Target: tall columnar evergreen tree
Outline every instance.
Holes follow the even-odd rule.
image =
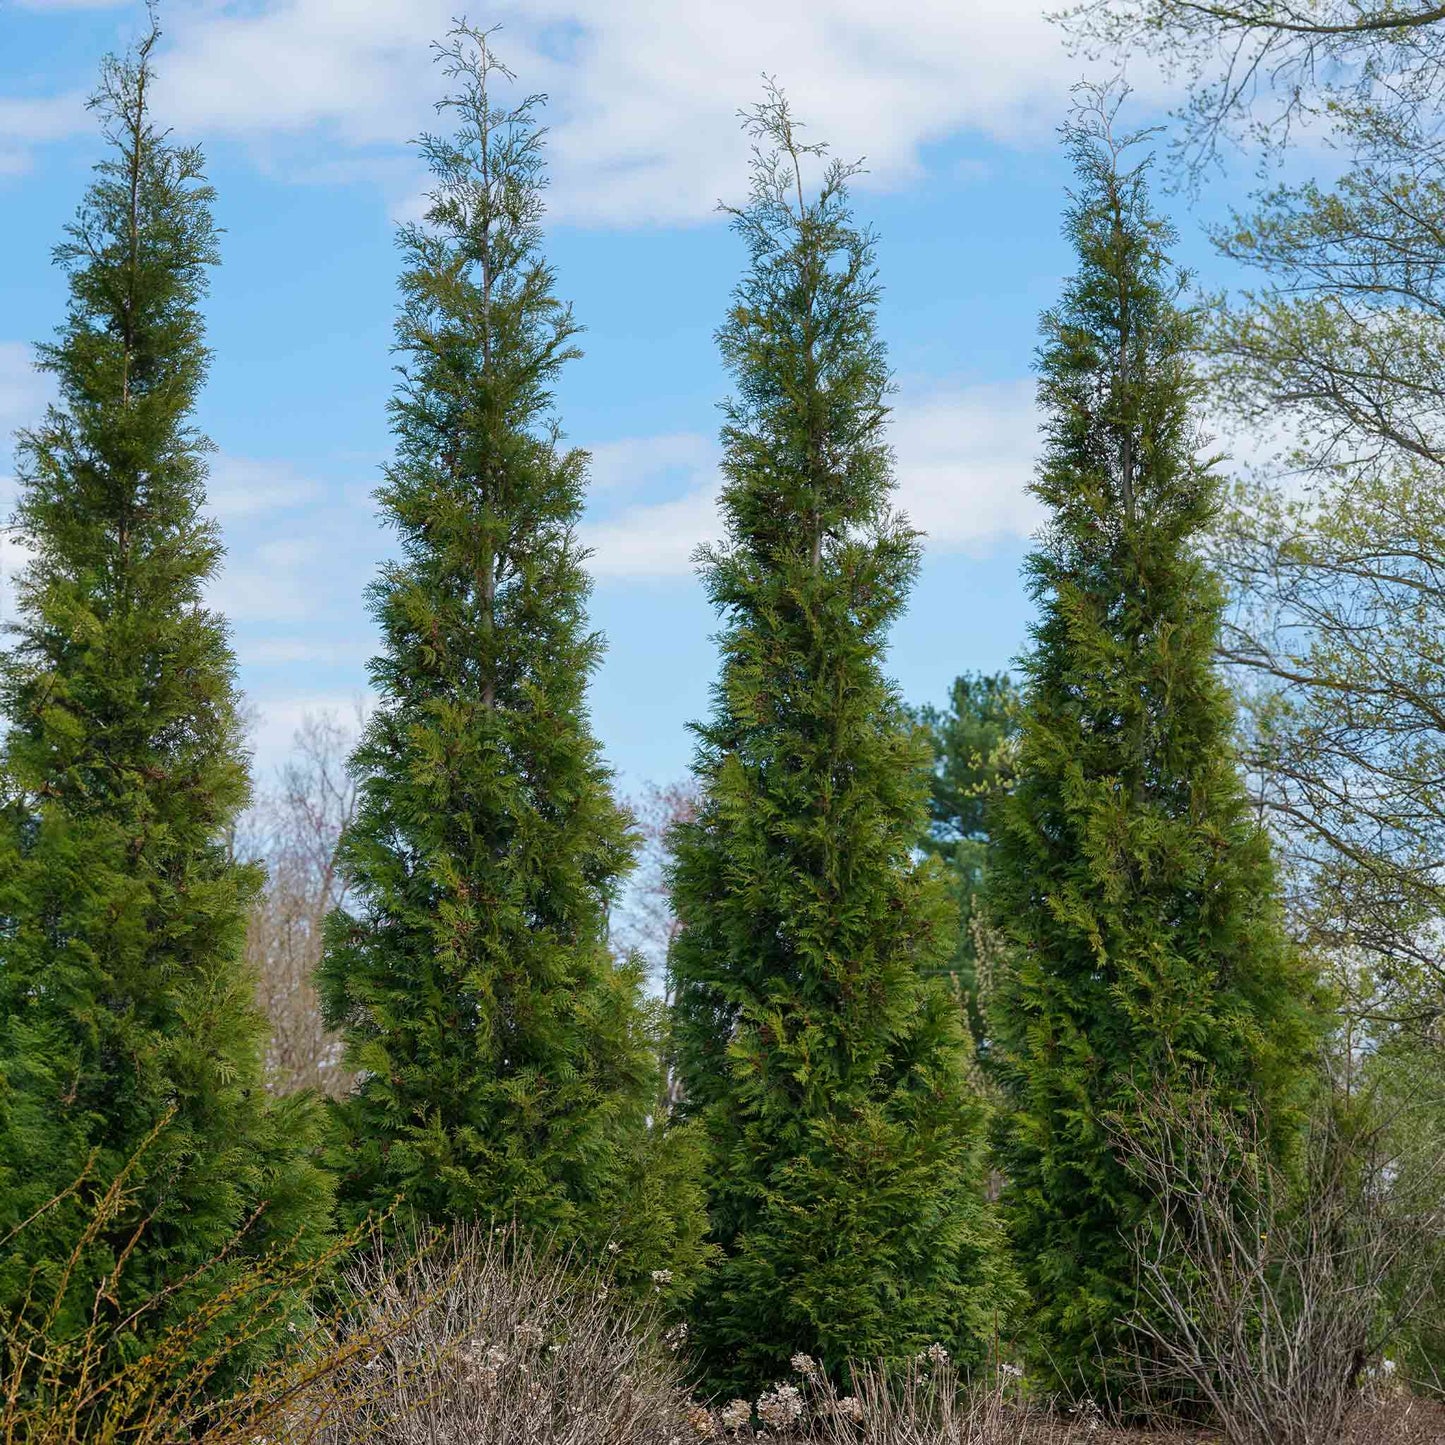
[[[146,1220],[110,1305],[121,1314],[218,1252],[262,1205],[243,1248],[318,1235],[330,1210],[325,1176],[303,1156],[311,1130],[302,1101],[268,1107],[263,1086],[263,1025],[242,960],[246,912],[259,878],[231,858],[227,836],[249,790],[226,626],[203,600],[222,553],[216,526],[203,514],[207,443],[192,421],[208,362],[199,307],[218,253],[200,152],[171,143],[150,119],[152,34],[132,57],[107,60],[95,102],[110,149],[56,258],[69,275],[68,319],[39,357],[60,392],[41,425],[19,435],[17,534],[28,553],[0,685],[6,731],[0,763],[0,1238],[0,1307],[50,1297],[94,1204],[90,1183],[40,1212],[85,1172],[98,1188],[129,1166],[134,1203],[85,1255],[71,1298],[81,1321],[140,1218]]]
[[[632,840],[587,719],[585,689],[602,647],[585,614],[589,584],[575,530],[582,509],[586,455],[561,446],[548,388],[575,351],[576,326],[540,250],[544,176],[536,95],[501,107],[494,88],[509,78],[483,35],[461,27],[439,52],[456,92],[441,104],[457,118],[456,134],[420,142],[435,181],[425,219],[401,228],[400,387],[391,407],[397,451],[378,496],[403,553],[370,589],[384,645],[371,670],[380,701],[354,759],[362,797],[340,851],[353,902],[330,920],[321,978],[324,1008],[362,1082],[335,1111],[342,1211],[351,1218],[403,1196],[408,1211],[431,1221],[497,1213],[578,1239],[601,1241],[626,1211],[620,1195],[643,1139],[658,1066],[638,968],[614,965],[607,943],[607,910],[631,861]]]
[[[933,752],[927,828],[920,842],[923,851],[945,863],[959,913],[959,925],[947,977],[963,1009],[976,1049],[985,1054],[987,1031],[980,973],[980,930],[986,927],[982,903],[988,845],[988,813],[998,795],[1008,784],[1007,750],[1015,725],[1019,693],[1008,674],[965,673],[954,680],[946,708],[925,705],[914,714]]]
[[[1149,1098],[1203,1087],[1224,1111],[1255,1105],[1271,1121],[1273,1146],[1287,1151],[1313,1035],[1311,977],[1284,943],[1269,848],[1246,799],[1234,748],[1232,703],[1211,662],[1222,614],[1220,592],[1196,550],[1216,505],[1217,477],[1197,458],[1196,387],[1187,360],[1196,322],[1177,302],[1183,281],[1167,259],[1172,230],[1150,207],[1144,163],[1128,169],[1112,129],[1113,99],[1098,95],[1064,131],[1079,181],[1065,227],[1080,262],[1058,308],[1045,315],[1039,365],[1047,444],[1034,489],[1052,515],[1028,568],[1040,613],[1025,666],[1025,695],[1015,783],[996,811],[988,883],[992,915],[1006,935],[1010,961],[994,997],[992,1052],[1008,1102],[999,1129],[1005,1212],[1034,1313],[1039,1359],[1069,1386],[1116,1398],[1134,1376],[1121,1359],[1121,1321],[1135,1305],[1129,1239],[1149,1222],[1150,1198],[1119,1162],[1119,1132],[1147,1126]]]
[[[958,1010],[937,978],[952,952],[955,920],[943,878],[911,855],[924,826],[928,756],[880,667],[886,631],[902,607],[919,558],[916,534],[890,510],[891,460],[884,433],[889,377],[875,319],[878,290],[871,237],[853,227],[848,206],[850,168],[834,163],[810,200],[802,174],[820,147],[801,145],[784,100],[774,92],[749,118],[758,146],[750,202],[732,218],[752,258],[718,340],[737,387],[723,429],[725,543],[702,554],[705,587],[725,621],[714,717],[698,729],[699,810],[675,835],[674,898],[682,928],[672,951],[677,1059],[689,1111],[706,1129],[711,1230],[722,1257],[701,1281],[693,1331],[713,1386],[746,1389],[776,1379],[796,1349],[839,1369],[848,1358],[903,1357],[939,1341],[962,1355],[976,1354],[1004,1299],[980,1169],[981,1110],[963,1083],[968,1051]]]

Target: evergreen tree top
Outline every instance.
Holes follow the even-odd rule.
[[[199,308],[220,255],[211,210],[216,195],[205,179],[201,147],[176,145],[153,125],[148,97],[154,78],[150,57],[161,33],[153,27],[131,56],[106,56],[99,85],[87,107],[98,114],[109,151],[94,167],[96,177],[53,259],[68,271],[70,294],[67,319],[57,342],[39,346],[40,366],[56,375],[64,405],[82,421],[92,407],[114,400],[137,405],[143,397],[173,415],[189,406],[204,379],[208,358]]]
[[[1129,166],[1127,158],[1153,131],[1118,134],[1114,125],[1125,90],[1081,86],[1078,108],[1061,132],[1078,177],[1063,228],[1079,259],[1078,271],[1067,283],[1059,305],[1042,316],[1039,396],[1047,416],[1045,456],[1033,489],[1054,514],[1043,548],[1031,566],[1036,579],[1049,586],[1056,566],[1070,571],[1093,548],[1107,552],[1137,528],[1177,540],[1198,531],[1210,517],[1216,485],[1210,473],[1193,460],[1198,427],[1190,412],[1199,390],[1188,360],[1196,332],[1196,317],[1178,303],[1191,278],[1168,257],[1177,236],[1171,223],[1154,211],[1147,182],[1151,156]]]
[[[432,1220],[499,1216],[589,1248],[621,1242],[624,1271],[679,1265],[701,1227],[686,1223],[687,1204],[642,1207],[653,1155],[683,1180],[685,1155],[647,1130],[659,1083],[639,970],[610,956],[607,912],[631,863],[633,841],[586,711],[586,682],[602,650],[585,608],[590,586],[576,529],[583,505],[586,455],[561,446],[550,390],[578,331],[542,253],[543,138],[537,94],[502,103],[514,79],[493,53],[490,33],[460,24],[435,51],[451,86],[440,108],[455,123],[453,134],[420,138],[433,182],[425,217],[400,229],[402,301],[396,335],[400,380],[391,410],[396,452],[377,495],[402,541],[402,559],[386,563],[369,591],[383,646],[371,669],[379,701],[352,764],[362,786],[338,861],[349,883],[348,906],[330,917],[320,978],[323,1005],[360,1080],[334,1113],[342,1215],[355,1220],[401,1196],[409,1213]]]
[[[155,794],[147,807],[175,807],[206,835],[244,806],[248,790],[230,686],[234,667],[222,622],[204,609],[204,588],[223,555],[218,526],[203,514],[208,440],[195,429],[192,414],[209,362],[200,307],[218,251],[201,150],[171,142],[150,111],[151,56],[160,34],[154,27],[131,55],[106,58],[91,109],[98,113],[109,148],[54,259],[69,275],[68,313],[55,341],[39,347],[39,365],[57,379],[59,395],[39,427],[19,433],[17,452],[21,489],[14,521],[30,555],[17,584],[16,644],[4,668],[4,706],[13,723],[4,749],[10,781],[77,808],[136,806],[147,788]],[[190,673],[161,671],[156,660],[166,618],[187,629]]]
[[[390,406],[397,449],[377,498],[400,536],[407,570],[386,569],[370,594],[384,625],[389,652],[372,667],[383,696],[477,695],[486,708],[517,704],[544,667],[552,703],[582,709],[585,681],[600,655],[600,641],[583,627],[588,582],[573,530],[582,510],[586,455],[560,446],[561,433],[551,412],[553,383],[562,366],[579,355],[571,307],[556,297],[554,272],[542,254],[545,131],[537,120],[544,96],[529,93],[502,105],[494,92],[515,79],[491,48],[491,33],[461,24],[434,49],[452,88],[437,108],[457,121],[452,135],[424,134],[418,144],[434,180],[423,220],[399,227],[401,307],[395,331],[400,382]],[[505,636],[508,628],[522,627],[536,645],[520,652]]]
[[[1013,783],[990,817],[989,904],[1008,945],[992,998],[989,1061],[1004,1097],[996,1157],[1007,1184],[1002,1198],[1034,1317],[1037,1362],[1061,1384],[1121,1404],[1139,1379],[1137,1341],[1121,1325],[1141,1304],[1129,1245],[1159,1218],[1149,1189],[1120,1160],[1120,1131],[1149,1128],[1152,1104],[1204,1087],[1220,1111],[1258,1108],[1270,1121],[1272,1148],[1285,1158],[1314,1041],[1313,981],[1282,935],[1271,853],[1244,787],[1233,743],[1234,707],[1215,665],[1222,597],[1198,545],[1215,503],[1217,479],[1199,449],[1190,358],[1195,320],[1179,301],[1186,279],[1168,260],[1173,229],[1150,208],[1146,161],[1131,165],[1127,154],[1143,137],[1115,133],[1118,92],[1089,90],[1063,135],[1079,176],[1065,223],[1079,268],[1044,321],[1039,363],[1046,443],[1035,489],[1052,516],[1029,565],[1039,612],[1029,656]]]
[[[194,407],[208,362],[201,305],[218,248],[200,150],[174,143],[151,119],[153,29],[131,54],[106,60],[94,102],[109,147],[55,258],[69,276],[67,317],[40,362],[58,380],[59,400],[18,440],[16,529],[27,551],[10,651],[0,661],[0,710],[6,725],[0,771],[0,1230],[0,1309],[45,1307],[60,1336],[88,1331],[124,1357],[208,1291],[227,1291],[242,1254],[309,1249],[326,1226],[330,1191],[309,1157],[315,1133],[306,1101],[267,1102],[263,1069],[264,1024],[242,956],[246,920],[260,870],[235,861],[229,831],[248,798],[247,762],[226,625],[203,595],[222,555],[218,528],[203,514],[207,441],[194,426]],[[104,1188],[125,1174],[128,1205],[119,1216],[91,1219],[82,1174]],[[225,1368],[241,1376],[264,1345],[255,1339],[231,1353]]]
[[[434,179],[424,220],[400,227],[397,241],[407,259],[400,280],[403,301],[395,347],[403,355],[401,395],[393,403],[402,460],[437,460],[430,447],[447,436],[466,435],[477,447],[494,441],[500,428],[526,426],[545,416],[551,401],[550,385],[564,364],[580,354],[569,341],[578,331],[569,306],[554,296],[554,273],[543,257],[541,223],[546,182],[543,148],[546,132],[537,119],[546,96],[526,93],[507,106],[496,100],[496,82],[516,79],[491,48],[491,32],[460,25],[434,49],[452,88],[436,107],[457,121],[452,135],[424,133],[417,143]],[[441,460],[458,475],[481,458],[465,450],[455,455],[444,450]],[[504,459],[493,458],[482,466],[499,475]]]
[[[883,434],[890,380],[883,344],[875,332],[879,290],[872,233],[853,225],[847,185],[861,165],[827,161],[818,190],[810,195],[804,170],[827,153],[822,144],[805,144],[783,94],[769,81],[764,101],[741,114],[755,143],[749,203],[724,209],[748,247],[750,259],[717,342],[736,389],[723,408],[723,509],[736,563],[746,568],[801,562],[817,571],[827,552],[845,547],[851,534],[887,524],[892,456]],[[720,606],[743,600],[730,585],[727,567],[710,576]]]
[[[731,217],[750,254],[718,341],[736,388],[723,413],[725,544],[702,553],[704,582],[725,623],[712,718],[698,729],[699,809],[674,832],[673,896],[681,926],[670,951],[675,1053],[686,1106],[707,1143],[710,1234],[722,1254],[694,1297],[695,1344],[713,1390],[761,1389],[802,1348],[841,1376],[849,1359],[904,1360],[935,1341],[977,1358],[986,1320],[1005,1302],[980,1175],[978,1103],[966,1086],[967,1050],[955,1004],[924,976],[950,957],[954,922],[941,876],[914,858],[925,815],[926,754],[882,668],[886,628],[903,607],[919,551],[915,533],[890,510],[891,456],[884,433],[889,374],[875,324],[879,292],[871,235],[853,224],[846,186],[858,167],[823,160],[823,147],[804,144],[783,96],[770,85],[762,104],[743,115],[755,143],[751,197]]]

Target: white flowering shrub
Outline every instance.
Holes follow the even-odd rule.
[[[566,1256],[532,1246],[510,1232],[461,1229],[431,1251],[428,1267],[411,1279],[410,1320],[366,1366],[382,1373],[384,1388],[372,1391],[364,1409],[339,1411],[327,1426],[322,1445],[415,1445],[419,1442],[454,1442],[458,1445],[577,1445],[592,1441],[629,1445],[683,1445],[713,1433],[712,1417],[691,1400],[684,1383],[680,1356],[685,1330],[670,1336],[595,1271],[579,1267]]]
[[[996,1371],[986,1382],[971,1382],[958,1371],[944,1346],[935,1345],[923,1351],[902,1371],[871,1365],[851,1370],[849,1390],[841,1390],[813,1357],[800,1351],[790,1359],[796,1380],[779,1382],[754,1401],[737,1398],[712,1411],[699,1411],[692,1420],[694,1438],[711,1438],[723,1445],[915,1445],[1064,1445],[1080,1439],[1067,1420],[1027,1406],[1018,1398],[1018,1367]]]

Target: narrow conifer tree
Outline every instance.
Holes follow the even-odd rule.
[[[600,1243],[626,1211],[620,1199],[656,1094],[656,1054],[638,968],[614,964],[607,943],[607,908],[631,863],[632,840],[587,718],[585,690],[602,648],[585,615],[589,584],[575,531],[583,503],[586,455],[561,447],[549,387],[575,351],[576,326],[540,250],[544,179],[537,95],[502,107],[493,92],[510,78],[484,34],[460,27],[438,52],[456,92],[441,104],[457,118],[455,135],[420,141],[435,181],[424,221],[401,227],[400,387],[391,407],[397,451],[378,496],[403,550],[370,590],[384,645],[371,670],[380,701],[354,759],[361,789],[358,813],[340,848],[352,903],[330,920],[321,977],[324,1008],[362,1082],[336,1109],[336,1164],[344,1216],[354,1217],[402,1198],[412,1214],[431,1221],[498,1214],[584,1242]]]
[[[1150,1198],[1119,1161],[1119,1131],[1148,1127],[1150,1097],[1203,1087],[1223,1110],[1260,1106],[1286,1150],[1313,1037],[1310,977],[1283,940],[1269,845],[1249,807],[1235,755],[1233,704],[1213,664],[1222,597],[1198,550],[1216,503],[1218,479],[1197,457],[1196,386],[1188,360],[1195,322],[1177,301],[1184,281],[1168,261],[1172,230],[1150,207],[1144,162],[1129,169],[1112,127],[1116,99],[1095,93],[1064,132],[1079,181],[1065,225],[1080,262],[1058,308],[1045,315],[1039,365],[1047,444],[1034,489],[1052,514],[1028,568],[1040,611],[1026,668],[1015,785],[995,810],[988,904],[1010,954],[995,996],[991,1053],[1007,1102],[999,1127],[1005,1214],[1033,1313],[1040,1369],[1056,1371],[1063,1387],[1120,1402],[1136,1383],[1121,1325],[1136,1305],[1129,1243],[1149,1222]]]
[[[955,920],[941,873],[911,856],[926,812],[928,754],[880,667],[887,629],[902,607],[919,558],[916,534],[890,510],[891,458],[885,439],[889,377],[875,319],[878,290],[871,237],[853,227],[847,199],[851,168],[833,162],[811,200],[802,173],[821,147],[801,145],[784,99],[773,90],[748,120],[758,144],[749,203],[732,217],[751,259],[718,340],[737,387],[723,430],[725,543],[704,553],[703,581],[725,623],[714,717],[698,729],[699,812],[675,832],[674,900],[682,927],[674,946],[675,1046],[688,1109],[706,1130],[711,1229],[722,1258],[704,1277],[692,1312],[694,1336],[713,1387],[751,1390],[779,1378],[798,1349],[839,1371],[848,1359],[903,1358],[934,1343],[976,1357],[1004,1299],[980,1169],[981,1110],[964,1083],[967,1049],[958,1010],[936,977],[952,955]]]
[[[0,1307],[50,1300],[92,1211],[93,1191],[126,1170],[135,1205],[85,1251],[57,1327],[86,1322],[97,1283],[129,1255],[107,1302],[120,1318],[209,1259],[261,1208],[241,1250],[320,1235],[330,1210],[326,1177],[303,1153],[315,1137],[302,1100],[268,1106],[262,1082],[264,1026],[242,958],[246,914],[258,877],[231,857],[228,834],[249,790],[226,625],[203,600],[222,553],[216,526],[203,515],[207,443],[192,422],[208,359],[199,307],[218,253],[200,152],[172,144],[150,119],[152,33],[133,56],[106,61],[95,102],[110,149],[56,258],[69,274],[69,316],[39,362],[56,380],[60,397],[37,428],[19,435],[17,534],[27,552],[0,692],[6,729],[0,766],[0,1238]],[[43,1208],[88,1170],[90,1183]]]
[[[988,1050],[984,998],[986,961],[980,958],[981,903],[988,847],[987,818],[994,799],[1007,787],[1007,749],[1019,698],[1008,674],[964,674],[954,679],[947,708],[925,706],[913,714],[929,742],[934,756],[929,803],[929,824],[920,844],[925,854],[944,861],[959,913],[957,941],[946,977],[961,1005],[976,1050],[981,1058]]]

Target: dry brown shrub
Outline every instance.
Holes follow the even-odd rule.
[[[807,1355],[794,1356],[794,1379],[778,1384],[755,1401],[735,1400],[693,1413],[694,1438],[734,1443],[770,1441],[788,1445],[1065,1445],[1076,1439],[1098,1440],[1099,1420],[1089,1415],[1055,1414],[1024,1399],[1015,1372],[1008,1366],[974,1379],[961,1372],[938,1345],[901,1370],[874,1364],[852,1368],[849,1388],[841,1390]]]
[[[11,1445],[169,1445],[202,1437],[216,1445],[256,1445],[276,1439],[307,1445],[321,1436],[331,1410],[363,1411],[373,1379],[357,1366],[376,1356],[391,1334],[408,1327],[419,1296],[410,1280],[425,1263],[420,1257],[399,1261],[390,1276],[375,1275],[365,1295],[330,1287],[342,1262],[364,1241],[359,1231],[306,1258],[286,1249],[246,1258],[246,1229],[198,1269],[121,1315],[116,1304],[129,1257],[144,1238],[146,1219],[137,1213],[131,1164],[98,1189],[86,1223],[53,1283],[33,1284],[30,1295],[0,1323],[0,1443]],[[111,1271],[97,1281],[86,1278],[98,1240],[119,1230],[130,1238]],[[255,1355],[261,1362],[247,1378],[234,1379],[229,1367],[237,1355]],[[79,1293],[89,1316],[80,1330],[61,1323]],[[121,1335],[146,1341],[129,1357],[115,1346]],[[192,1301],[183,1316],[164,1319],[179,1297]],[[92,1182],[88,1172],[54,1202],[78,1193]],[[164,1121],[137,1154],[137,1160],[165,1125]]]
[[[466,1226],[433,1241],[420,1267],[398,1273],[381,1253],[353,1264],[346,1274],[353,1294],[382,1298],[390,1315],[405,1314],[412,1322],[390,1336],[377,1355],[334,1378],[345,1396],[342,1407],[328,1409],[323,1445],[370,1441],[391,1445],[680,1445],[693,1437],[678,1350],[682,1338],[659,1330],[646,1311],[618,1295],[602,1270],[582,1266],[565,1253],[529,1241],[514,1230]],[[350,1376],[366,1375],[370,1387],[352,1391]]]
[[[1203,1401],[1230,1445],[1334,1445],[1352,1438],[1389,1440],[1383,1432],[1418,1419],[1397,1402],[1371,1400],[1370,1382],[1384,1375],[1386,1352],[1436,1297],[1445,1217],[1444,1160],[1400,1151],[1394,1119],[1357,1112],[1346,1126],[1336,1110],[1322,1110],[1309,1131],[1303,1151],[1304,1188],[1276,1164],[1260,1119],[1224,1114],[1202,1093],[1183,1100],[1153,1098],[1147,1111],[1148,1129],[1116,1136],[1121,1153],[1151,1189],[1158,1207],[1158,1226],[1134,1242],[1142,1297],[1148,1306],[1136,1319],[1144,1384],[1167,1397],[1172,1390]]]

